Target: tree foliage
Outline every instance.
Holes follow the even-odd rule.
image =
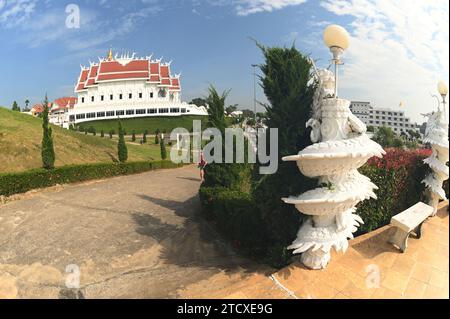
[[[209,94],[206,100],[208,105],[208,126],[213,127],[218,129],[222,132],[224,137],[225,127],[226,127],[224,110],[225,106],[225,101],[230,91],[229,90],[225,91],[221,94],[218,93],[215,87],[211,85],[208,90]]]
[[[285,263],[292,254],[285,249],[295,238],[301,222],[301,215],[294,206],[283,203],[281,198],[302,193],[316,187],[316,181],[303,176],[299,171],[294,162],[282,162],[281,157],[294,154],[311,144],[310,137],[310,129],[306,129],[306,121],[310,118],[313,96],[316,86],[311,77],[312,71],[312,65],[309,58],[298,51],[295,47],[287,48],[267,48],[259,45],[265,58],[265,63],[259,67],[262,71],[261,84],[268,101],[264,106],[266,110],[266,125],[270,128],[278,128],[278,171],[271,175],[259,175],[258,171],[259,167],[255,165],[255,175],[257,179],[254,193],[255,201],[262,218],[269,229],[270,238],[266,240],[277,244],[269,248],[273,264],[277,265]]]
[[[15,101],[14,100],[12,107],[12,111],[16,111],[20,112],[21,110],[17,102]]]
[[[119,135],[118,148],[118,158],[121,163],[126,162],[128,158],[128,153],[124,135],[125,135],[123,127],[121,122],[119,119],[118,128]]]
[[[160,143],[160,149],[161,159],[164,160],[167,158],[167,153],[165,145],[164,139],[161,138]]]
[[[48,119],[49,112],[48,99],[46,94],[43,104],[44,108],[42,115],[43,122],[42,126],[43,130],[43,135],[41,147],[41,153],[43,168],[48,169],[53,169],[55,161],[55,153],[54,149],[52,133],[52,129],[49,125],[49,117]]]

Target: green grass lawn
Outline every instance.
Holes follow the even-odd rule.
[[[42,164],[41,159],[42,119],[33,117],[29,115],[16,112],[0,107],[0,172],[16,172],[34,168],[39,168]],[[116,137],[111,140],[107,134],[103,139],[98,133],[97,136],[85,135],[79,132],[71,131],[54,126],[52,126],[54,139],[54,144],[56,156],[56,166],[60,166],[72,164],[77,164],[101,162],[111,162],[116,160],[117,156],[117,141]],[[160,160],[160,151],[159,146],[154,144],[154,139],[148,137],[148,144],[144,145],[139,145],[139,143],[130,143],[130,137],[127,137],[128,155],[129,153],[128,161],[156,160]],[[139,142],[140,137],[136,136]]]
[[[172,117],[145,117],[139,118],[121,119],[124,128],[127,134],[131,134],[133,130],[138,134],[142,134],[146,129],[152,135],[158,128],[161,132],[166,129],[166,132],[170,132],[175,128],[181,127],[191,131],[193,124],[193,120],[201,120],[203,131],[206,127],[207,116],[202,116],[184,115],[186,116]],[[102,129],[106,134],[111,130],[118,132],[118,119],[111,119],[109,120],[104,120],[85,122],[79,124],[80,129],[88,129],[91,127],[95,128],[96,132],[99,133]]]

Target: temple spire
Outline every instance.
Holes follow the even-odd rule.
[[[107,59],[107,61],[112,61],[113,59],[113,55],[112,48],[110,48],[108,52]]]

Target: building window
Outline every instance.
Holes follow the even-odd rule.
[[[105,117],[105,112],[97,112],[97,117]]]
[[[94,102],[94,96],[91,96],[91,102]]]
[[[170,108],[170,113],[179,113],[180,111],[180,109],[178,108]]]
[[[124,115],[125,114],[124,110],[120,110],[116,111],[116,116]]]
[[[104,95],[101,95],[101,101],[104,101]]]
[[[139,98],[142,99],[143,95],[142,93],[139,93]]]
[[[156,113],[157,109],[151,108],[152,109],[147,109],[147,113],[149,114],[153,114]]]
[[[153,92],[150,92],[150,98],[153,98]]]
[[[76,114],[76,119],[85,119],[85,114]]]
[[[134,115],[135,111],[133,110],[126,110],[126,115]]]
[[[129,93],[129,99],[132,99],[132,93]]]
[[[106,114],[107,117],[111,117],[115,115],[113,114],[116,112],[112,111],[107,111]]]
[[[81,99],[82,104],[83,102],[84,104],[85,99],[83,96]]]
[[[95,112],[90,112],[92,113],[87,113],[86,116],[86,118],[95,118],[96,116]]]
[[[137,109],[136,112],[136,114],[145,114],[146,112],[146,110],[144,109]]]
[[[181,113],[186,113],[186,108],[181,108]]]
[[[122,100],[123,96],[123,94],[119,94],[119,99]]]
[[[113,95],[111,93],[110,98],[110,100],[113,100]]]
[[[158,113],[169,113],[169,109],[167,108],[160,108],[159,110],[158,108]]]

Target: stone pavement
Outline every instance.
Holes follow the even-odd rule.
[[[0,298],[179,298],[179,291],[187,286],[212,277],[217,274],[224,274],[230,278],[228,283],[232,284],[235,276],[241,279],[251,275],[271,273],[269,269],[239,257],[231,250],[199,215],[198,188],[200,184],[197,168],[193,165],[176,169],[151,171],[146,173],[58,187],[35,192],[20,199],[0,206]],[[76,264],[80,270],[80,289],[68,289],[65,283],[71,273],[66,272],[66,266]]]
[[[176,169],[164,170],[58,187],[37,191],[0,206],[0,298],[408,298],[449,298],[448,266],[449,257],[448,214],[446,208],[439,211],[438,216],[426,220],[421,240],[410,238],[407,252],[402,254],[386,242],[392,228],[386,227],[353,240],[346,255],[334,255],[328,268],[320,271],[307,270],[297,263],[278,271],[239,257],[199,215],[198,187],[199,183],[197,167],[192,165]],[[66,280],[74,277],[67,265],[76,265],[80,271],[80,289],[66,288]],[[378,269],[380,274],[379,288],[373,288],[377,283],[376,276]]]

